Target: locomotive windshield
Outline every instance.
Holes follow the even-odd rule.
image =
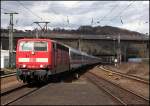
[[[47,51],[47,42],[42,42],[44,41],[40,42],[26,41],[24,41],[20,43],[19,50],[22,51]]]
[[[34,51],[47,51],[47,42],[34,42]]]

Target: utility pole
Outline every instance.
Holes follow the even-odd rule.
[[[93,21],[94,23],[93,19],[93,17],[91,21],[91,26],[93,26]]]
[[[81,51],[81,45],[82,35],[79,36],[78,45],[78,50]]]
[[[49,22],[33,22],[35,23],[40,27],[42,32],[41,31],[43,37],[43,33],[47,32],[47,27],[48,23],[51,23]],[[37,32],[36,37],[37,39],[39,37],[39,33]],[[39,24],[44,23],[45,25],[43,27]],[[38,31],[38,29],[36,30]]]
[[[118,37],[118,45],[117,56],[118,62],[121,63],[121,53],[120,40],[120,34]]]
[[[38,38],[38,29],[36,27],[35,31],[36,35],[36,38]]]
[[[14,26],[13,21],[13,15],[15,14],[19,14],[15,12],[12,12],[8,13],[3,13],[6,14],[10,15],[10,19],[9,28],[9,67],[12,68],[13,66],[13,62],[14,64],[13,60],[13,56],[14,58],[13,53],[13,24]]]
[[[81,40],[81,38],[79,38],[78,43],[78,50],[81,50],[80,44]]]
[[[81,53],[82,49],[81,46],[82,34],[79,36],[78,45],[78,49]],[[81,56],[81,62],[82,60],[81,64],[83,64],[83,56]]]
[[[116,51],[115,40],[117,39],[113,38],[113,50],[114,54],[113,61],[115,60],[116,56]]]

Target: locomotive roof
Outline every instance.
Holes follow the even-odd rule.
[[[49,41],[57,43],[62,45],[70,49],[68,50],[79,54],[80,54],[93,58],[97,58],[97,57],[90,55],[86,53],[73,48],[63,43],[53,40],[49,39],[37,38],[26,38],[22,39],[19,39],[19,41]]]
[[[32,39],[34,38],[23,38],[25,39],[20,39],[17,41],[53,41],[50,39],[46,39],[36,38]]]

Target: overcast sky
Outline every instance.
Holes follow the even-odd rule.
[[[36,21],[49,21],[48,28],[52,29],[53,28],[59,27],[68,29],[75,29],[82,25],[91,25],[96,26],[100,25],[103,26],[107,25],[112,26],[119,27],[143,33],[149,33],[149,1],[19,1],[21,2],[13,1],[1,1],[1,27],[3,28],[7,28],[9,24],[9,15],[3,14],[6,12],[16,12],[20,13],[18,15],[14,15],[14,28],[19,29],[28,29],[28,30],[36,28],[38,26],[32,22]]]

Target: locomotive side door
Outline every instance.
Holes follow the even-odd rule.
[[[55,73],[56,73],[57,63],[57,49],[55,41],[53,44],[53,56],[54,68]]]

